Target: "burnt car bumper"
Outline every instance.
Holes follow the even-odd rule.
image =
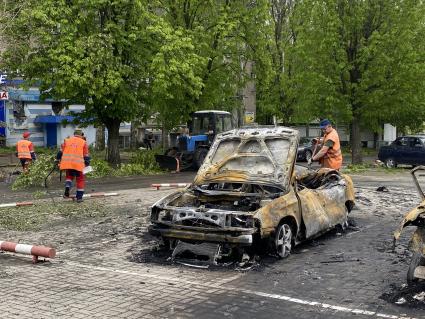
[[[185,240],[208,242],[221,243],[225,243],[243,245],[250,246],[253,242],[253,234],[255,233],[256,229],[245,229],[242,231],[226,231],[222,230],[220,231],[214,232],[210,230],[202,230],[191,229],[185,229],[167,228],[160,225],[150,225],[148,229],[149,233],[154,236],[174,239]]]

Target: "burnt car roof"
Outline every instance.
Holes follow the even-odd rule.
[[[277,126],[271,127],[249,127],[236,129],[218,134],[195,178],[194,184],[199,185],[207,183],[224,182],[253,183],[260,183],[272,185],[277,185],[281,187],[287,188],[292,175],[293,169],[295,163],[298,144],[298,131],[287,127]]]

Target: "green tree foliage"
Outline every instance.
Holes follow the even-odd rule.
[[[79,116],[106,126],[108,130],[108,161],[113,164],[119,164],[118,140],[120,123],[138,118],[142,120],[155,113],[160,122],[168,129],[186,120],[191,110],[212,108],[231,109],[242,102],[236,98],[248,77],[242,72],[244,64],[252,58],[254,49],[258,49],[267,16],[267,1],[229,0],[212,1],[200,0],[154,1],[140,0],[27,0],[24,5],[18,5],[14,10],[15,19],[3,22],[10,24],[5,33],[6,41],[10,45],[3,55],[4,64],[13,77],[13,70],[17,70],[29,83],[39,81],[45,97],[67,100],[71,103],[81,103],[86,105],[86,111]]]
[[[177,74],[169,67],[173,65],[173,58],[180,53],[176,53],[172,45],[164,47],[164,51],[159,52],[157,69],[167,69],[170,73],[167,79],[173,82],[162,83],[152,94],[150,104],[154,110],[158,110],[161,121],[168,129],[186,120],[191,111],[214,108],[227,110],[231,110],[241,106],[240,91],[252,74],[244,74],[244,65],[249,61],[253,60],[263,41],[267,15],[267,1],[227,0],[212,1],[208,0],[170,0],[166,1],[152,1],[151,6],[168,22],[170,27],[179,35],[180,41],[186,39],[194,55],[184,54],[186,61],[182,64],[188,69],[185,73]],[[179,90],[179,83],[186,80],[189,76],[197,86],[192,89]]]
[[[46,97],[58,99],[66,99],[73,103],[82,103],[86,105],[86,110],[82,116],[104,124],[108,130],[108,158],[111,164],[119,164],[118,140],[119,126],[121,122],[132,118],[140,108],[140,96],[145,84],[140,78],[140,74],[146,74],[146,66],[143,58],[146,53],[146,43],[150,42],[145,30],[150,17],[145,10],[143,1],[127,1],[77,0],[73,1],[39,0],[31,1],[23,8],[6,33],[9,46],[3,57],[10,71],[17,70],[30,82],[40,81],[40,89]]]
[[[425,119],[425,75],[424,26],[423,22],[424,6],[421,1],[384,0],[372,1],[328,0],[304,0],[299,3],[296,14],[298,23],[296,29],[297,39],[293,55],[295,69],[294,84],[297,100],[295,111],[299,114],[305,114],[306,118],[329,117],[337,121],[345,121],[351,124],[352,163],[362,162],[360,147],[360,128],[364,127],[378,131],[383,123],[389,122],[400,127],[408,126],[413,129],[422,124]]]
[[[257,87],[257,98],[258,118],[261,123],[271,124],[273,116],[277,116],[282,119],[285,123],[290,123],[294,118],[294,105],[296,101],[296,97],[294,93],[294,61],[292,52],[296,41],[296,34],[295,29],[296,23],[295,14],[297,0],[269,0],[267,4],[268,22],[263,28],[264,32],[264,44],[256,50],[256,54],[255,59],[256,63]]]
[[[30,83],[38,82],[45,97],[52,97],[56,99],[66,99],[71,103],[81,103],[86,105],[85,112],[79,116],[103,124],[108,128],[108,161],[112,164],[119,164],[120,160],[118,147],[119,127],[121,122],[145,115],[148,110],[144,105],[155,98],[166,100],[171,94],[178,95],[198,96],[201,88],[200,79],[193,75],[200,61],[204,61],[196,55],[191,40],[172,28],[157,12],[149,10],[149,0],[28,0],[24,6],[16,6],[15,19],[4,22],[9,24],[4,36],[9,46],[3,56],[3,64],[9,71],[12,77],[15,69]]]

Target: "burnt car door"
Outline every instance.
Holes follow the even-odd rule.
[[[298,179],[298,189],[297,194],[299,198],[301,207],[302,219],[305,229],[305,237],[308,238],[314,237],[338,225],[345,226],[347,222],[348,212],[346,203],[351,199],[354,203],[354,198],[347,198],[347,180],[351,182],[348,177],[344,178],[338,171],[327,169],[321,169],[314,172],[310,172]]]

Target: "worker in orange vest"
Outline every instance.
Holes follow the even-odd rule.
[[[338,170],[341,168],[343,159],[340,145],[340,141],[339,136],[336,130],[332,127],[331,122],[327,119],[325,119],[320,122],[320,127],[324,134],[323,140],[316,142],[321,143],[320,147],[321,147],[317,154],[314,155],[311,159],[311,161],[319,161],[322,167]]]
[[[24,173],[28,173],[29,169],[28,168],[31,163],[36,160],[36,155],[34,149],[33,143],[29,140],[30,134],[29,132],[24,132],[23,135],[23,139],[19,141],[18,142],[16,146],[16,155],[19,159],[22,166],[23,170]]]
[[[58,152],[57,157],[57,161],[60,161],[60,170],[66,170],[66,177],[64,197],[69,198],[73,180],[75,176],[77,186],[76,197],[77,202],[82,202],[84,193],[85,183],[85,176],[83,173],[84,168],[90,165],[90,159],[87,144],[83,137],[83,133],[81,129],[76,129],[73,136],[65,140],[61,147],[61,151]]]

